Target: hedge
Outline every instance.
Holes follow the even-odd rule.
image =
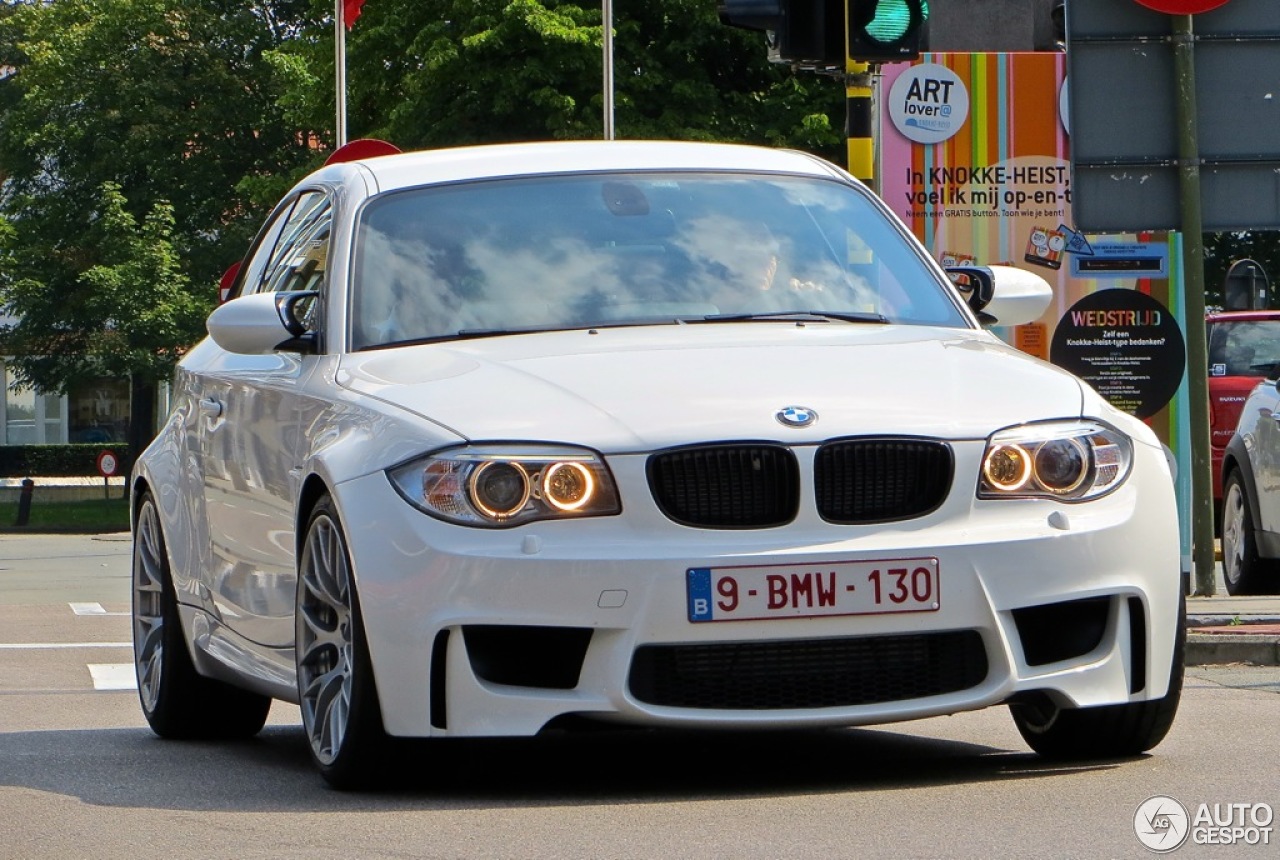
[[[37,477],[92,477],[100,475],[97,465],[98,456],[105,450],[113,452],[119,464],[116,475],[126,474],[129,464],[128,447],[121,443],[89,444],[65,444],[0,446],[0,477],[18,478]]]

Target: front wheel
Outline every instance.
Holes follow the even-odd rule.
[[[1158,745],[1171,727],[1179,705],[1184,668],[1185,620],[1185,600],[1181,600],[1168,691],[1163,698],[1142,702],[1087,708],[1065,708],[1055,705],[1046,698],[1036,702],[1021,702],[1010,705],[1010,711],[1021,736],[1034,751],[1049,759],[1093,759],[1126,757],[1138,755]]]
[[[145,717],[154,732],[161,737],[188,739],[241,738],[254,736],[263,728],[272,699],[197,674],[181,626],[176,595],[157,508],[151,492],[143,492],[138,505],[133,545],[132,586],[132,620],[134,657],[140,703]]]
[[[297,680],[302,719],[311,757],[324,779],[336,789],[363,788],[371,781],[383,759],[387,745],[344,532],[331,499],[327,495],[318,502],[310,517],[300,558],[295,614]]]

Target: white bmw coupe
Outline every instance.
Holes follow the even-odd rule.
[[[1183,608],[1173,484],[1161,445],[1148,428],[1063,371],[1017,351],[983,328],[1035,320],[1051,298],[1045,281],[1010,267],[943,271],[876,197],[842,170],[807,154],[719,144],[583,142],[480,147],[373,157],[327,166],[299,183],[268,218],[207,331],[177,369],[171,415],[132,473],[134,647],[142,711],[161,737],[246,737],[261,730],[272,698],[298,703],[313,762],[333,786],[356,787],[377,779],[393,738],[523,736],[586,719],[636,726],[765,728],[881,724],[1006,704],[1031,748],[1058,757],[1125,757],[1156,746],[1172,723],[1181,689]]]

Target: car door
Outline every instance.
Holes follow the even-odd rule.
[[[1280,319],[1269,318],[1250,311],[1249,316],[1232,317],[1229,313],[1215,316],[1208,329],[1210,430],[1215,474],[1220,471],[1223,453],[1234,434],[1244,403],[1256,384],[1269,374],[1274,378],[1274,368],[1280,365]],[[1215,486],[1215,497],[1221,497],[1221,486]]]
[[[209,537],[207,580],[212,609],[226,625],[249,640],[275,648],[292,643],[295,580],[294,507],[300,478],[299,463],[305,448],[299,438],[299,387],[308,362],[302,353],[281,351],[265,355],[238,355],[219,351],[204,370],[199,404],[205,420],[201,446],[204,503]],[[268,226],[237,288],[237,295],[323,288],[333,208],[325,191],[303,192],[276,213],[278,222]]]
[[[1254,474],[1261,530],[1271,532],[1280,532],[1280,392],[1277,388],[1277,381],[1274,374],[1270,378],[1258,384],[1244,405],[1240,420],[1240,432],[1253,435],[1250,456]]]

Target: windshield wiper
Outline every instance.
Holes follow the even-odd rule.
[[[654,325],[678,325],[690,321],[685,319],[664,316],[651,318],[600,321],[569,324],[553,324],[504,328],[478,329],[465,329],[439,334],[377,343],[364,346],[356,351],[365,351],[455,341],[525,334],[631,327]]]
[[[705,315],[701,320],[711,322],[768,321],[778,320],[783,321],[834,320],[853,323],[889,324],[890,320],[886,317],[877,313],[800,310],[771,312]]]

